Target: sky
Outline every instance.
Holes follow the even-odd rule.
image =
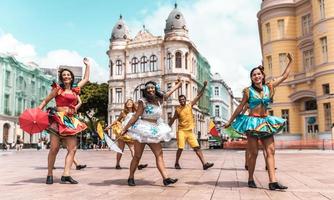
[[[260,8],[261,0],[138,0],[59,0],[55,1],[49,0],[2,0],[0,8],[0,52],[13,54],[23,62],[33,61],[43,67],[53,68],[59,65],[71,65],[82,66],[82,59],[87,56],[92,60],[92,81],[103,82],[108,81],[108,58],[106,54],[112,29],[121,14],[129,28],[133,38],[143,25],[154,35],[162,35],[168,15],[174,7],[174,3],[177,2],[179,10],[183,13],[189,30],[189,36],[201,54],[206,57],[211,66],[212,73],[218,72],[232,89],[235,96],[241,96],[241,90],[249,84],[249,70],[261,63],[261,53],[256,15]]]

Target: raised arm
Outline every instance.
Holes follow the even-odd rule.
[[[273,87],[276,87],[277,86],[285,80],[287,79],[291,70],[292,57],[290,53],[289,52],[287,56],[288,60],[289,60],[287,65],[282,75],[277,78],[275,78],[272,82]]]
[[[53,98],[57,96],[58,90],[58,88],[54,88],[50,93],[41,103],[38,107],[38,108],[42,110]]]
[[[166,92],[166,94],[164,96],[164,100],[167,100],[175,90],[179,88],[182,84],[181,80],[179,79],[181,78],[178,78],[176,83],[175,86],[174,86],[169,90],[171,91]]]
[[[168,124],[169,126],[173,126],[172,125],[174,122],[178,117],[177,113],[175,110],[174,115],[170,120]]]
[[[195,105],[199,100],[204,93],[207,85],[209,83],[206,81],[204,81],[203,85],[204,83],[204,85],[200,91],[194,99],[190,102],[191,106]]]
[[[114,121],[103,130],[107,131],[108,130],[114,125],[118,122],[121,122],[124,117],[124,116],[123,112],[122,112],[115,121]]]
[[[241,102],[236,109],[229,120],[224,126],[226,128],[228,128],[237,116],[243,111],[245,106],[247,103],[248,98],[246,94],[245,93],[244,91],[243,97]]]
[[[124,135],[127,131],[138,119],[143,113],[144,109],[144,105],[142,101],[138,101],[138,108],[136,112],[131,118],[127,124],[125,125],[121,132],[121,135]]]
[[[78,87],[82,88],[89,80],[90,72],[90,65],[91,65],[90,61],[86,58],[85,57],[83,61],[86,67],[83,79],[78,83]]]

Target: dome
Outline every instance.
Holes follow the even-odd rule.
[[[166,34],[175,30],[182,30],[187,32],[186,24],[185,19],[183,15],[177,8],[177,4],[175,4],[175,7],[171,12],[168,17],[166,21],[165,34]]]
[[[122,18],[122,15],[121,15],[118,21],[113,28],[111,36],[110,41],[119,40],[124,40],[129,39],[129,31],[127,26]]]

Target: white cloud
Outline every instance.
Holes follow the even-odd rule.
[[[37,55],[37,54],[33,45],[24,43],[19,41],[10,34],[6,34],[0,35],[0,53],[9,53],[15,55],[15,57],[24,62],[34,61],[41,67],[50,68],[54,68],[60,65],[79,66],[84,66],[83,62],[83,58],[78,52],[65,49],[61,49],[55,50],[49,52],[44,56]],[[89,58],[91,62],[91,74],[90,78],[92,82],[106,82],[108,79],[108,69],[104,68],[100,65],[93,59]]]
[[[183,5],[179,5],[178,7],[185,17],[189,32],[189,36],[203,56],[207,58],[212,68],[212,73],[219,72],[227,83],[232,89],[235,96],[241,96],[241,89],[250,84],[249,76],[249,72],[251,68],[261,63],[261,55],[256,14],[259,10],[261,1],[247,0],[235,0],[231,1],[213,0],[199,0],[191,4],[187,2]],[[128,22],[131,31],[133,36],[140,29],[142,24],[145,24],[147,29],[155,35],[163,35],[163,31],[165,26],[165,21],[173,8],[170,4],[163,4],[156,10],[145,16],[141,21],[137,20]]]

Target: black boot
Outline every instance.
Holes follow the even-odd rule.
[[[248,181],[248,187],[251,188],[257,188],[257,186],[254,181],[253,179],[252,181]]]
[[[87,167],[87,165],[77,165],[76,168],[76,170],[80,170]]]
[[[53,176],[47,176],[46,183],[47,184],[53,184]]]
[[[115,169],[119,169],[118,170],[122,169],[120,165],[116,165]]]
[[[208,162],[203,165],[203,170],[208,170],[206,169],[210,168],[214,166],[214,163],[210,163]]]
[[[176,162],[174,166],[175,168],[176,169],[181,169],[181,166],[177,163]]]
[[[142,164],[138,165],[138,170],[142,170],[142,169],[147,167],[149,165],[147,164]]]
[[[71,176],[62,176],[61,178],[61,182],[59,183],[64,184],[68,183],[67,182],[71,184],[78,184],[78,182],[74,180]]]
[[[277,182],[271,182],[273,183],[269,183],[269,189],[272,190],[283,190],[288,188],[288,187],[281,184]]]
[[[178,179],[167,178],[163,180],[163,184],[166,186],[168,186],[168,185],[176,183],[178,180]]]
[[[135,178],[128,178],[128,186],[136,186],[134,179]]]

